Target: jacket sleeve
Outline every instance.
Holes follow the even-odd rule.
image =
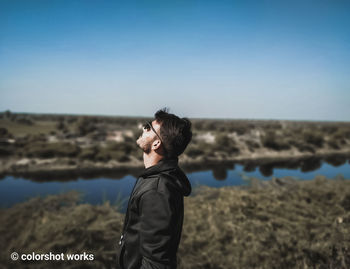
[[[150,190],[142,195],[140,201],[139,207],[140,213],[140,252],[142,256],[142,265],[141,269],[163,269],[170,268],[171,252],[171,239],[172,223],[174,223],[172,220],[174,213],[172,210],[169,197],[165,193],[159,192],[156,190]]]

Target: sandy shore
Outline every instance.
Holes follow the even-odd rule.
[[[119,162],[112,160],[108,162],[84,161],[68,158],[37,159],[33,158],[31,159],[27,158],[17,159],[13,158],[11,159],[2,159],[0,162],[0,178],[9,175],[27,178],[39,181],[42,179],[54,179],[69,180],[79,178],[94,178],[98,176],[104,176],[118,179],[128,175],[132,175],[137,176],[142,170],[144,166],[142,161],[132,157],[130,162]],[[247,152],[234,156],[219,156],[190,158],[187,156],[180,157],[180,166],[187,172],[192,172],[213,169],[225,169],[233,168],[234,163],[255,167],[263,165],[269,165],[279,167],[300,167],[305,160],[325,159],[327,161],[336,165],[346,162],[350,157],[350,150],[346,149],[342,150],[326,150],[322,149],[314,153],[291,151],[278,152],[265,150],[251,153]]]

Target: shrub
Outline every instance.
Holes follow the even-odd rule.
[[[27,139],[26,140],[27,144],[31,144],[33,143],[35,144],[37,142],[47,142],[47,136],[45,134],[39,133],[41,134],[32,135],[28,135]]]
[[[2,127],[0,127],[0,138],[13,138],[13,136],[6,128]]]
[[[31,119],[23,117],[17,117],[15,121],[20,124],[26,125],[30,126],[34,124],[34,123]]]
[[[215,137],[215,143],[212,145],[213,149],[214,150],[221,151],[229,153],[238,153],[239,151],[239,149],[237,148],[235,143],[233,139],[228,137],[226,134],[220,133]]]
[[[8,157],[12,155],[14,155],[15,151],[14,151],[13,147],[9,146],[0,145],[0,157]]]
[[[203,128],[203,121],[197,120],[192,122],[193,124],[193,129],[196,130],[202,130]]]
[[[338,126],[333,126],[325,125],[327,126],[323,126],[321,129],[321,131],[326,133],[329,134],[335,133],[338,129]]]
[[[98,151],[98,152],[95,157],[96,162],[97,161],[104,162],[108,162],[111,158],[110,152],[108,150],[101,148]]]
[[[96,130],[96,126],[95,125],[94,120],[87,117],[80,117],[76,124],[76,131],[80,136],[84,136]]]
[[[67,123],[70,124],[71,124],[77,121],[77,117],[71,116],[69,117],[67,117]]]
[[[295,145],[298,150],[302,152],[308,152],[315,153],[315,149],[310,145],[302,143],[299,143]]]
[[[239,135],[242,135],[249,131],[249,130],[248,126],[244,126],[243,124],[237,124],[234,123],[230,124],[227,128],[228,131],[231,132],[235,132]]]
[[[136,143],[134,143],[134,141],[131,142],[133,143],[127,142],[108,142],[106,146],[106,149],[107,147],[109,151],[118,151],[123,152],[127,154],[131,153],[136,146]],[[135,146],[133,145],[135,144]]]
[[[324,143],[324,139],[322,135],[314,132],[306,131],[308,132],[304,132],[303,137],[305,142],[307,142],[309,144],[316,145],[314,146],[322,147],[323,143]]]
[[[333,140],[329,141],[328,142],[329,147],[331,147],[333,149],[340,149],[340,148],[337,142]]]
[[[260,146],[259,143],[258,143],[253,140],[247,140],[245,141],[250,151],[252,152],[256,149],[261,147]]]
[[[63,120],[61,120],[57,122],[56,127],[58,130],[62,130],[66,129],[66,127]]]
[[[130,157],[126,154],[124,152],[116,151],[117,152],[113,152],[111,156],[111,158],[118,161],[119,162],[126,162],[130,160]]]
[[[277,137],[274,132],[269,131],[266,134],[262,139],[262,143],[265,147],[278,151],[282,150],[286,150],[290,149],[290,144],[289,144],[280,137]]]
[[[218,126],[218,122],[213,120],[207,120],[203,122],[202,129],[205,130],[211,131],[216,130],[217,130]]]
[[[119,162],[125,162],[130,160],[130,156],[133,151],[135,151],[136,148],[131,145],[132,144],[126,143],[108,142],[105,147],[98,148],[98,152],[95,157],[95,160],[99,161],[103,161],[116,160]]]
[[[91,161],[95,160],[96,155],[98,151],[97,147],[95,146],[91,147],[85,148],[81,148],[79,156],[79,159],[86,160],[91,160]]]
[[[24,151],[24,155],[28,157],[46,158],[61,157],[74,157],[78,155],[79,154],[80,148],[77,146],[73,144],[65,142],[50,143],[40,142],[34,142],[30,144],[27,144],[23,150]]]
[[[204,151],[197,146],[193,146],[191,145],[186,149],[185,154],[188,155],[190,157],[195,158],[201,155],[204,155]]]

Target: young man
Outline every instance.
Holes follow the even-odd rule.
[[[191,123],[187,118],[180,118],[173,114],[169,114],[166,110],[160,110],[155,113],[155,120],[145,123],[142,134],[137,141],[138,146],[143,150],[143,157],[145,169],[138,179],[130,196],[122,234],[119,243],[119,264],[122,269],[174,269],[177,265],[176,255],[181,236],[184,214],[183,198],[191,193],[191,185],[188,179],[178,166],[178,156],[183,153],[192,138]]]

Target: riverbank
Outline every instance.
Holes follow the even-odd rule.
[[[121,178],[127,174],[136,175],[143,169],[142,153],[135,142],[142,132],[142,124],[150,118],[71,115],[37,114],[14,113],[7,111],[0,114],[0,178],[9,175],[37,180],[48,179],[66,180],[102,176]],[[306,159],[311,159],[307,162],[306,169],[319,164],[318,159],[323,158],[337,164],[350,156],[350,122],[320,122],[269,120],[234,120],[212,119],[191,119],[193,130],[193,136],[192,141],[181,156],[180,163],[187,172],[201,170],[208,167],[223,169],[238,163],[246,165],[248,169],[258,166],[265,165],[263,172],[269,175],[272,165],[304,165]]]
[[[268,181],[252,179],[249,187],[225,187],[217,189],[203,186],[195,190],[194,196],[185,198],[185,218],[183,232],[178,253],[179,269],[216,268],[349,268],[350,261],[350,180],[339,179],[329,179],[319,176],[310,181],[297,181],[287,177]],[[0,244],[2,248],[0,265],[13,268],[19,268],[25,265],[29,268],[44,268],[58,266],[69,268],[117,268],[115,259],[116,245],[120,235],[125,214],[119,213],[116,208],[107,203],[101,206],[77,203],[79,197],[77,193],[72,192],[43,198],[35,198],[7,209],[0,209]],[[13,251],[20,253],[82,253],[86,252],[94,254],[94,261],[70,262],[51,261],[47,262],[15,262],[8,259]]]
[[[95,162],[87,160],[81,161],[68,158],[50,158],[46,159],[26,158],[13,158],[0,161],[0,178],[8,175],[30,179],[35,181],[48,180],[48,179],[64,181],[80,178],[88,179],[98,177],[105,177],[119,179],[129,175],[137,177],[144,167],[143,162],[135,158],[128,162],[119,162],[115,160],[111,160],[107,162]],[[311,171],[320,167],[322,159],[323,160],[333,165],[340,165],[346,163],[350,158],[350,150],[346,149],[342,150],[320,150],[314,153],[309,153],[292,151],[278,152],[265,150],[259,154],[257,153],[243,154],[236,156],[219,156],[209,157],[203,156],[195,158],[191,158],[185,155],[180,157],[179,163],[185,172],[194,172],[208,170],[232,169],[235,163],[244,165],[247,171],[260,167],[263,173],[268,176],[273,173],[270,170],[274,168],[300,168],[305,171]]]

